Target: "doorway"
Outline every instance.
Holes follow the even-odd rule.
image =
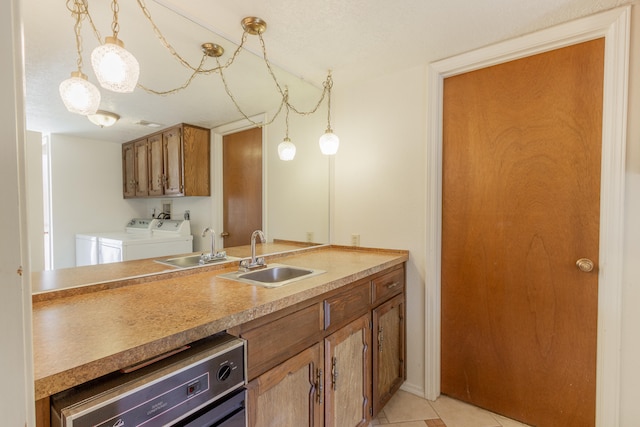
[[[605,59],[603,127],[600,246],[599,256],[601,268],[597,274],[601,291],[598,297],[598,338],[596,386],[596,426],[616,425],[619,415],[619,394],[620,375],[618,367],[620,340],[620,297],[622,282],[622,259],[624,228],[624,167],[625,147],[627,75],[630,6],[595,15],[455,57],[429,64],[429,78],[427,173],[428,211],[425,307],[426,332],[425,345],[425,397],[433,401],[440,393],[440,321],[441,295],[440,282],[442,207],[441,179],[442,173],[442,119],[441,110],[444,78],[601,37],[605,37]]]
[[[223,136],[222,146],[223,168],[223,231],[221,235],[224,239],[224,247],[231,247],[248,245],[253,231],[262,229],[262,196],[263,192],[262,173],[263,156],[262,147],[262,129],[256,127]]]
[[[531,425],[567,427],[593,427],[595,422],[595,386],[598,283],[598,257],[604,39],[600,38],[447,78],[444,82],[443,123],[441,386],[442,393]],[[583,257],[585,265],[582,272],[575,263]]]

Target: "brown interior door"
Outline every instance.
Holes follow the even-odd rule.
[[[223,225],[224,247],[230,247],[246,245],[250,243],[250,237],[253,231],[262,229],[262,132],[260,128],[254,128],[240,132],[223,136]]]
[[[596,360],[601,139],[604,54],[603,38],[444,79],[443,152],[441,387],[443,393],[536,426],[587,427],[595,424]],[[576,268],[577,259],[588,258],[597,266],[589,273]]]

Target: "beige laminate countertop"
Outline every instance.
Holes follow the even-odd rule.
[[[134,279],[138,282],[154,280],[155,276],[161,273],[175,272],[176,268],[148,260],[136,260],[130,261],[70,268],[36,272],[32,274],[32,291],[36,302],[39,298],[50,299],[53,293],[64,290],[67,295],[69,290],[94,285],[94,290],[114,287],[131,284]],[[315,248],[311,245],[297,242],[276,241],[255,246],[257,255],[272,254],[280,254],[304,248]],[[232,257],[244,258],[250,256],[250,245],[230,248],[226,249],[228,255]],[[157,259],[171,258],[179,255],[162,257]],[[147,276],[153,276],[150,280]]]
[[[237,325],[304,301],[408,260],[408,251],[402,251],[325,246],[266,258],[266,261],[310,268],[326,270],[324,274],[295,282],[280,288],[265,288],[217,278],[218,274],[235,271],[238,266],[214,269],[207,267],[157,275],[155,279],[122,281],[115,288],[99,284],[78,288],[73,292],[56,294],[56,298],[46,299],[34,295],[33,318],[35,397],[40,399],[66,389]]]

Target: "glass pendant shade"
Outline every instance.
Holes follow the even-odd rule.
[[[92,66],[99,82],[102,87],[109,90],[120,93],[129,93],[133,91],[137,84],[139,76],[139,66],[138,62],[134,56],[124,48],[124,44],[118,39],[114,37],[107,37],[104,44],[95,48],[91,55]]]
[[[293,160],[295,156],[296,152],[296,147],[289,138],[285,138],[278,146],[278,153],[280,160],[287,161]]]
[[[336,154],[339,147],[339,140],[338,136],[333,133],[331,129],[327,129],[326,133],[321,136],[319,140],[319,144],[321,152],[326,155],[332,155]]]
[[[94,114],[97,110],[99,106],[101,98],[99,90],[91,83],[87,80],[87,76],[79,71],[71,72],[71,77],[63,81],[59,87],[59,92],[65,106],[70,112],[85,115]]]
[[[107,111],[99,110],[94,114],[89,114],[87,117],[91,122],[98,126],[102,128],[111,126],[119,120],[120,116],[114,113]]]

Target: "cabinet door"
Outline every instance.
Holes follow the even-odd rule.
[[[162,134],[151,135],[147,140],[149,155],[149,196],[158,196],[164,194],[164,185],[165,177],[164,173],[163,148],[163,141]]]
[[[370,315],[366,314],[330,335],[325,340],[325,426],[330,427],[345,427],[366,426],[370,417],[371,391],[370,339],[371,341]]]
[[[319,427],[323,426],[323,397],[322,346],[318,343],[254,379],[247,385],[248,395],[247,401],[248,425],[252,427],[315,426]]]
[[[136,180],[135,193],[135,197],[143,197],[148,196],[149,173],[148,166],[148,152],[147,139],[134,142],[135,160],[135,182]]]
[[[164,172],[165,176],[164,189],[164,195],[181,195],[183,192],[183,168],[181,127],[176,127],[163,132],[164,162]]]
[[[123,172],[123,196],[126,198],[131,197],[135,197],[136,182],[135,181],[135,159],[134,142],[122,144]]]
[[[373,328],[375,347],[373,351],[373,415],[377,414],[379,411],[399,388],[405,379],[405,354],[404,295],[398,295],[373,310]]]

